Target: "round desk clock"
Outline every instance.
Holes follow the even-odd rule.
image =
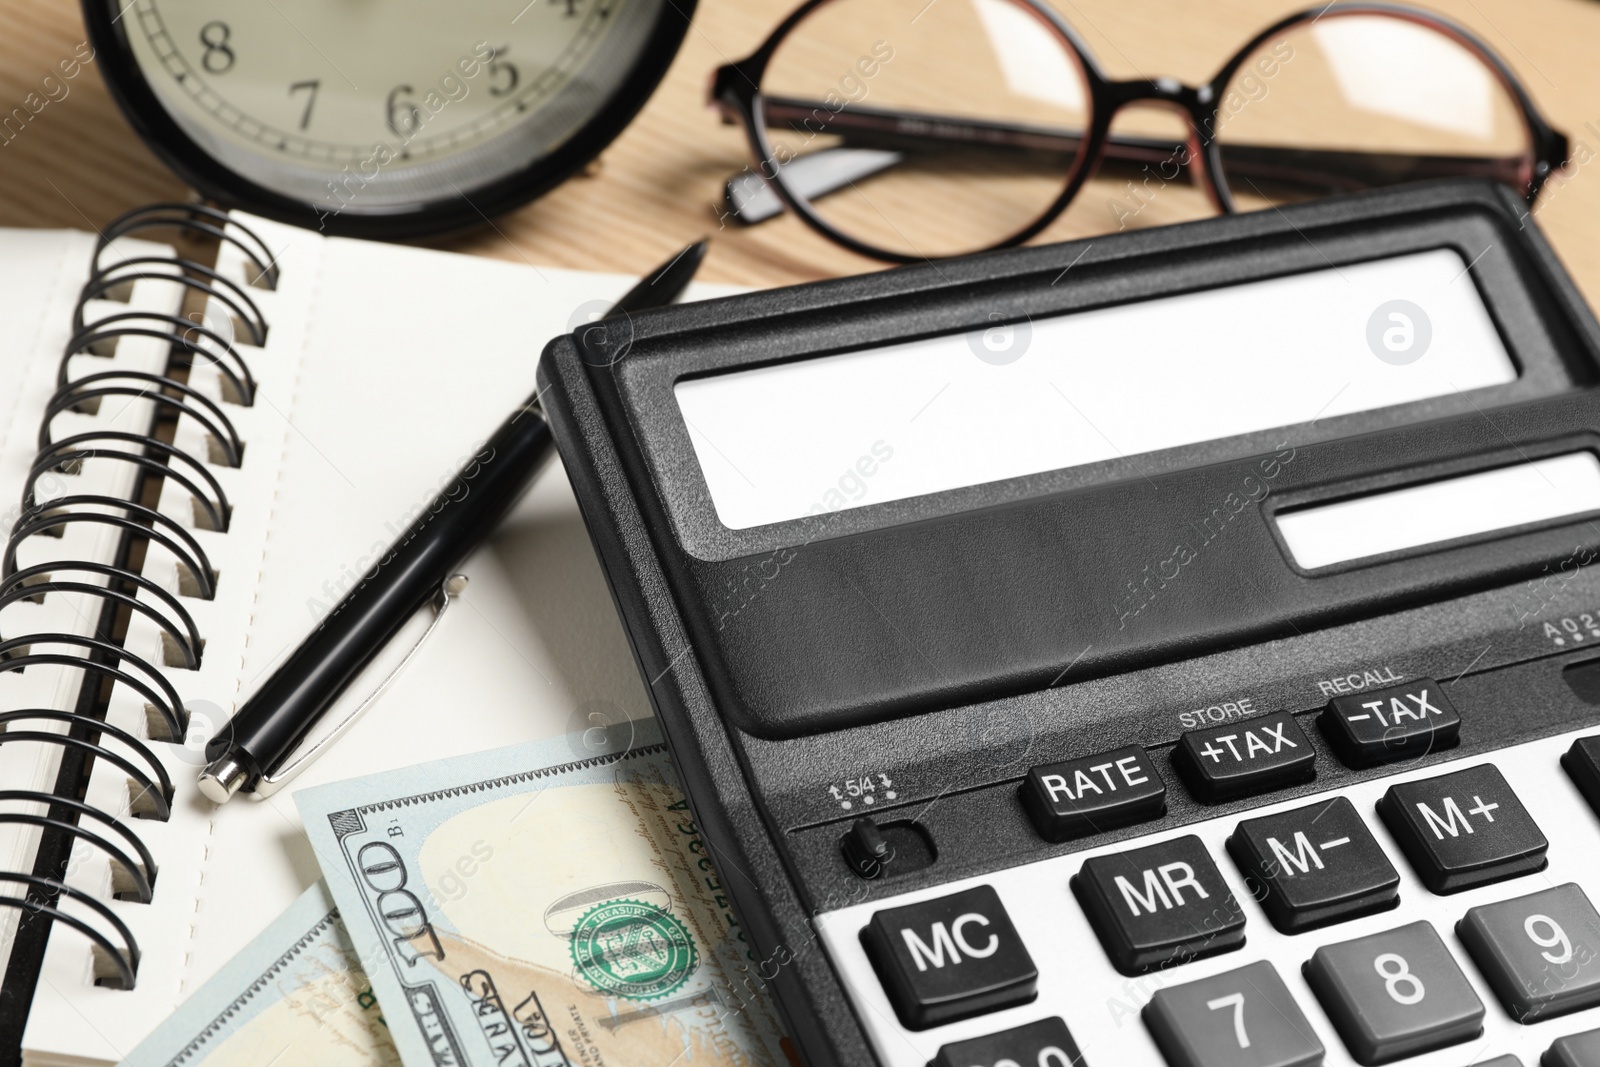
[[[227,206],[333,233],[382,238],[411,237],[468,226],[538,196],[592,160],[628,123],[660,82],[686,31],[695,0],[468,0],[365,3],[352,0],[84,0],[84,14],[98,64],[123,113],[169,167],[204,195]]]

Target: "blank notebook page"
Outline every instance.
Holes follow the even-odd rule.
[[[197,531],[218,570],[218,596],[196,610],[206,652],[199,671],[168,670],[192,712],[190,743],[162,749],[177,787],[174,818],[150,840],[161,867],[159,883],[136,931],[146,954],[132,993],[97,987],[87,980],[88,945],[65,930],[54,933],[23,1044],[28,1063],[114,1061],[126,1053],[320,876],[290,795],[297,788],[568,732],[596,712],[614,719],[648,717],[650,706],[559,461],[553,462],[501,529],[462,568],[470,583],[443,623],[399,680],[351,731],[287,788],[265,802],[242,796],[220,809],[201,799],[194,785],[204,741],[302,639],[534,387],[538,357],[583,305],[618,298],[634,280],[321,236],[253,218],[242,218],[280,259],[277,291],[250,290],[270,327],[264,348],[241,348],[260,384],[255,406],[227,408],[246,444],[242,466],[217,471],[235,505],[229,532]],[[422,612],[323,721],[337,721],[403,656],[429,622]],[[113,700],[112,721],[142,730],[142,701],[120,689]],[[145,573],[175,588],[171,557],[152,560]],[[194,521],[185,495],[164,493],[162,509]],[[154,651],[159,634],[136,623],[129,642]],[[220,270],[242,278],[238,256],[223,254]],[[196,369],[199,386],[219,397],[215,376]],[[141,905],[116,903],[131,925]],[[691,298],[731,292],[699,286]]]

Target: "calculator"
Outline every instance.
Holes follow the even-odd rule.
[[[542,394],[573,486],[708,849],[700,865],[748,950],[745,968],[703,1008],[733,1014],[750,996],[774,996],[803,1063],[924,1067],[1313,1067],[1319,1063],[1600,1067],[1600,327],[1514,193],[1489,182],[1455,181],[1406,186],[1206,221],[948,261],[601,321],[552,343],[541,360]]]

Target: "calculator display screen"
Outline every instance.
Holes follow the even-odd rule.
[[[739,529],[1283,427],[1293,444],[1292,428],[1325,419],[1511,383],[1518,373],[1458,252],[1442,249],[1133,303],[678,382],[674,391],[719,519],[728,528]]]

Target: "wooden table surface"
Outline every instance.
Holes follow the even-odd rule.
[[[701,278],[755,285],[781,284],[877,269],[881,265],[835,247],[789,217],[747,229],[717,225],[721,183],[748,162],[742,134],[703,106],[708,77],[715,65],[746,55],[793,5],[793,0],[702,0],[685,44],[663,84],[635,122],[605,153],[598,168],[489,226],[436,243],[456,251],[570,267],[640,273],[699,235],[715,233],[716,241]],[[61,101],[51,103],[13,140],[0,146],[0,226],[90,228],[144,201],[185,198],[189,192],[144,146],[122,119],[91,64]],[[1600,154],[1600,67],[1593,54],[1600,37],[1600,3],[1595,0],[1432,0],[1431,5],[1473,29],[1516,70],[1544,112],[1572,138],[1575,162]],[[1306,5],[1299,0],[1053,0],[1113,77],[1167,74],[1194,84],[1206,80],[1245,39],[1271,20]],[[0,111],[9,111],[84,40],[79,7],[68,0],[4,0],[0,23]],[[1600,301],[1600,158],[1573,168],[1545,192],[1536,217],[1592,303]],[[1109,204],[1115,185],[1089,186],[1044,239],[1061,239],[1117,229]],[[1144,226],[1204,216],[1210,208],[1190,189],[1170,189],[1131,222]]]

